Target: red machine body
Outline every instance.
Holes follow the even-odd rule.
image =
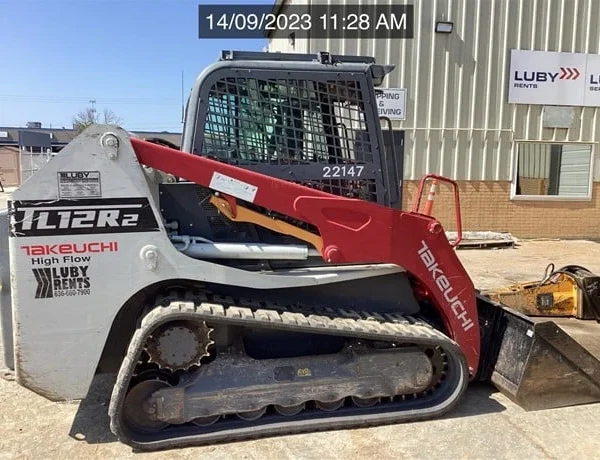
[[[439,312],[449,335],[461,348],[467,360],[471,380],[477,372],[480,353],[480,334],[474,285],[447,238],[440,223],[435,218],[418,212],[418,200],[412,211],[401,211],[361,200],[345,198],[206,158],[133,138],[131,141],[138,159],[143,164],[209,188],[215,172],[255,187],[254,204],[316,226],[323,241],[322,258],[330,263],[390,263],[403,267],[409,274],[418,299],[430,301]],[[229,203],[235,203],[235,197],[227,196]],[[438,180],[451,181],[435,175]],[[426,176],[421,183],[421,192]],[[453,183],[457,197],[457,186]]]

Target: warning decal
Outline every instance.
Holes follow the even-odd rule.
[[[214,172],[210,181],[209,187],[220,192],[225,193],[245,201],[253,203],[258,189],[258,187],[217,172]]]
[[[58,173],[58,182],[59,198],[76,198],[101,197],[100,172],[98,171],[62,171]]]

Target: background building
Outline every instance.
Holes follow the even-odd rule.
[[[551,0],[543,1],[515,0],[413,0],[414,20],[414,39],[325,39],[275,35],[269,38],[269,51],[314,53],[323,50],[338,54],[374,55],[378,62],[397,65],[384,84],[391,89],[404,89],[406,98],[400,114],[393,121],[394,129],[404,131],[403,207],[407,208],[412,201],[418,179],[426,173],[438,173],[460,181],[463,229],[507,231],[518,237],[600,237],[600,175],[598,142],[600,138],[600,3],[596,0]],[[443,190],[433,210],[449,230],[453,227],[453,209],[448,194]],[[276,7],[283,9],[295,4],[306,4],[310,1],[279,0]],[[437,21],[452,28],[450,34],[435,30]],[[331,10],[342,11],[338,5]],[[329,0],[329,4],[343,3]]]
[[[14,187],[19,185],[43,165],[52,155],[57,153],[72,140],[76,137],[77,131],[73,129],[42,128],[40,122],[30,122],[24,127],[0,127],[0,181],[4,187]],[[181,133],[173,133],[165,131],[159,132],[145,132],[137,131],[131,133],[139,137],[159,139],[180,146]]]

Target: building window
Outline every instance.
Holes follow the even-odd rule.
[[[513,199],[591,199],[593,151],[591,144],[575,143],[536,143],[525,142],[517,144],[516,170],[512,190]]]

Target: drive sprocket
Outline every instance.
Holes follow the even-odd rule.
[[[209,337],[213,329],[209,328],[204,321],[193,321],[181,320],[166,323],[158,327],[149,338],[146,344],[146,351],[149,356],[149,361],[155,363],[161,368],[173,371],[188,370],[193,366],[199,366],[202,358],[210,355],[208,348],[215,342]]]

